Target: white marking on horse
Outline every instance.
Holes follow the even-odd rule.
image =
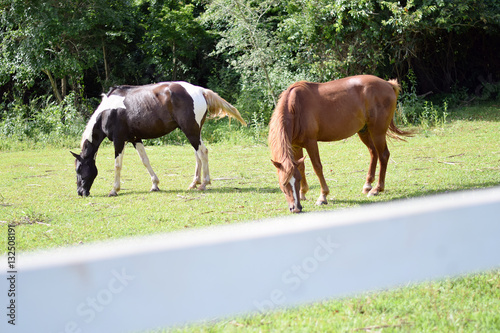
[[[124,150],[122,150],[122,151],[115,159],[115,177],[114,181],[113,188],[109,195],[112,196],[116,196],[121,187],[120,176],[123,164]]]
[[[203,94],[204,88],[190,84],[189,83],[180,81],[181,82],[174,82],[180,85],[186,90],[193,100],[195,118],[197,123],[201,128],[201,123],[207,111],[207,103]]]
[[[359,78],[353,77],[355,78],[350,78],[348,82],[353,86],[358,86],[363,85],[363,81]]]
[[[299,206],[298,205],[298,202],[296,190],[295,186],[296,180],[292,175],[289,182],[292,188],[292,190],[294,201],[295,207]]]
[[[90,142],[92,142],[93,129],[97,121],[98,116],[104,111],[112,109],[125,108],[124,102],[125,96],[112,95],[108,97],[107,95],[103,94],[103,98],[100,104],[96,110],[91,117],[89,121],[86,126],[85,130],[82,136],[81,147],[83,147],[84,141],[87,140]]]
[[[138,153],[144,165],[147,169],[150,175],[152,183],[151,191],[159,191],[158,184],[159,184],[159,180],[157,176],[154,172],[152,168],[144,146],[142,143],[138,142],[135,145],[136,150]]]

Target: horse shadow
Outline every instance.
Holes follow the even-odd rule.
[[[280,187],[244,187],[226,186],[221,187],[207,187],[207,190],[201,191],[194,189],[190,190],[174,188],[170,188],[164,189],[162,188],[158,191],[152,192],[148,190],[135,190],[124,188],[122,188],[117,197],[125,196],[138,195],[158,194],[177,195],[181,195],[189,193],[207,194],[214,193],[228,194],[235,193],[253,193],[257,194],[268,193],[281,193]],[[101,198],[108,197],[108,195],[100,193],[91,196]]]
[[[488,181],[490,182],[474,183],[464,185],[459,189],[452,189],[444,187],[436,189],[414,189],[398,196],[388,196],[384,198],[384,193],[391,193],[390,189],[383,192],[376,198],[367,198],[365,194],[360,194],[351,198],[335,198],[333,192],[328,204],[322,206],[322,209],[311,209],[315,204],[315,186],[311,187],[311,191],[308,194],[309,199],[302,202],[304,208],[301,214],[308,213],[333,211],[338,210],[339,206],[360,207],[384,203],[425,197],[442,194],[463,192],[469,190],[479,190],[493,187],[500,186],[498,182]],[[223,186],[219,187],[209,187],[205,191],[178,189],[174,188],[161,189],[156,192],[151,192],[147,190],[131,190],[123,189],[118,196],[125,197],[135,195],[153,195],[157,194],[164,195],[164,194],[181,196],[189,193],[208,194],[212,193],[216,194],[249,193],[261,194],[265,193],[281,195],[281,190],[277,187],[258,187],[254,186],[248,187]],[[93,197],[100,198],[108,197],[106,194],[97,194]],[[284,197],[283,199],[284,208],[285,206]]]
[[[473,190],[480,190],[488,188],[500,186],[499,182],[488,181],[490,182],[474,183],[464,185],[459,189],[442,188],[434,189],[416,189],[400,195],[398,196],[390,196],[390,198],[384,198],[384,193],[390,193],[390,189],[383,192],[375,199],[366,197],[366,195],[360,193],[358,198],[347,199],[343,198],[341,199],[331,198],[328,205],[326,205],[324,211],[331,210],[335,210],[335,206],[340,204],[359,207],[390,202],[396,202],[410,199],[414,199],[443,194],[463,192]],[[318,210],[312,210],[306,212],[313,212]],[[308,200],[305,202],[312,202],[312,200]]]

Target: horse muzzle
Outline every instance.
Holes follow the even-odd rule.
[[[90,195],[90,192],[87,190],[82,189],[78,189],[77,192],[79,196],[86,197]]]
[[[289,208],[290,212],[293,213],[301,213],[302,209],[302,207],[300,204],[296,206],[294,205],[290,205]]]

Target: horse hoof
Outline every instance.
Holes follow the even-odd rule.
[[[116,191],[112,190],[108,195],[108,197],[116,197],[118,195]]]
[[[152,187],[150,190],[150,192],[158,192],[161,190],[157,187]]]
[[[188,190],[192,190],[197,189],[196,183],[192,183],[188,188]]]
[[[201,184],[203,185],[200,185],[197,189],[200,191],[205,191],[206,189],[206,184]]]
[[[326,205],[329,203],[325,200],[318,200],[316,203],[316,205],[320,206],[322,205]]]
[[[370,186],[364,186],[362,192],[364,194],[368,194],[372,189],[372,187]]]
[[[369,198],[375,196],[376,196],[380,193],[377,191],[370,191],[369,193],[368,191],[367,197]]]

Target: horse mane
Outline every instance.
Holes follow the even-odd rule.
[[[307,81],[300,81],[293,84],[281,94],[275,109],[272,115],[269,125],[269,129],[268,144],[271,151],[272,160],[282,164],[285,172],[289,173],[286,179],[289,180],[292,175],[293,167],[295,163],[291,139],[288,134],[286,121],[289,114],[295,115],[296,113],[300,112],[300,106],[295,99],[291,100],[291,94],[294,89],[299,88],[309,89]]]
[[[137,88],[141,87],[140,86],[130,85],[120,85],[118,86],[112,86],[106,95],[108,97],[112,94],[117,90],[129,90]]]

